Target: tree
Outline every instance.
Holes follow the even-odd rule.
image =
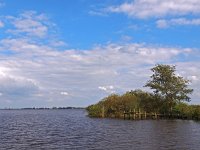
[[[117,105],[117,103],[119,100],[120,96],[116,94],[112,94],[108,96],[109,97],[104,98],[103,102],[104,110],[105,108],[104,112],[105,110],[105,116],[109,116],[109,117],[113,115],[117,115],[116,114],[119,110],[119,105]]]
[[[190,97],[187,95],[193,93],[193,89],[188,88],[188,83],[189,85],[190,81],[185,79],[182,77],[175,74],[176,68],[175,66],[166,65],[158,64],[154,68],[150,69],[153,71],[153,75],[151,76],[151,80],[150,80],[146,83],[145,87],[149,87],[154,90],[154,94],[163,97],[164,101],[163,103],[167,106],[170,113],[172,113],[172,109],[174,105],[178,102],[183,101],[190,101]]]
[[[151,112],[159,112],[160,110],[161,108],[162,110],[162,98],[160,96],[156,95],[152,94],[154,93],[148,93],[150,92],[143,91],[139,89],[132,91],[129,92],[134,95],[135,95],[137,99],[138,107],[142,109],[142,110],[150,113]]]
[[[127,92],[121,96],[120,99],[120,103],[121,101],[123,111],[130,111],[138,107],[139,105],[137,99],[137,97],[129,92]]]

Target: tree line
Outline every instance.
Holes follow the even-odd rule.
[[[136,109],[139,109],[148,113],[153,113],[166,114],[170,115],[177,114],[183,116],[184,118],[195,119],[200,119],[200,105],[190,105],[186,103],[190,101],[189,95],[194,91],[189,86],[190,81],[176,74],[176,67],[168,65],[159,64],[154,67],[151,70],[153,73],[148,82],[143,86],[151,88],[152,92],[149,92],[138,89],[136,90],[129,91],[121,95],[116,94],[112,94],[104,98],[96,104],[91,105],[86,108],[89,116],[94,117],[102,117],[102,113],[104,117],[113,117],[118,118],[122,117],[124,112],[129,112]]]

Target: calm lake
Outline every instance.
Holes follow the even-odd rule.
[[[20,150],[55,149],[66,150],[64,149],[96,150],[100,149],[105,150],[137,150],[141,149],[148,150],[200,150],[200,122],[181,120],[147,120],[133,121],[113,119],[92,119],[88,117],[85,110],[0,110],[0,150],[15,149]]]

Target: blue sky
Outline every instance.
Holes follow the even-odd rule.
[[[159,19],[157,17],[145,18],[130,17],[123,13],[112,13],[105,10],[107,8],[111,6],[117,6],[124,3],[123,1],[115,0],[111,2],[107,0],[103,1],[97,0],[92,1],[90,0],[79,0],[73,1],[69,0],[67,1],[59,2],[55,0],[45,1],[38,1],[32,0],[26,1],[16,0],[14,3],[12,0],[8,0],[5,2],[1,2],[5,5],[1,7],[0,12],[2,16],[19,14],[25,11],[35,11],[38,13],[43,13],[47,15],[56,25],[55,29],[59,38],[62,39],[68,43],[70,48],[76,48],[80,49],[84,48],[90,48],[96,44],[105,44],[109,42],[120,42],[124,36],[129,36],[132,38],[131,41],[136,42],[142,42],[146,43],[168,45],[173,46],[196,47],[200,47],[200,40],[198,36],[200,32],[199,25],[174,25],[165,29],[156,27],[156,21],[163,17],[159,17]],[[192,15],[189,13],[183,16],[188,19],[198,19],[198,15]],[[177,18],[177,16],[164,16],[168,19],[173,18]],[[178,18],[184,18],[181,14]]]
[[[177,73],[192,81],[191,86],[195,91],[192,97],[192,103],[200,104],[200,85],[200,61],[199,57],[200,51],[200,2],[197,0],[123,0],[69,0],[65,1],[49,0],[40,1],[32,0],[0,0],[0,79],[1,83],[0,88],[0,107],[40,107],[63,106],[86,106],[96,102],[105,96],[112,93],[122,93],[128,90],[140,88],[144,89],[143,86],[151,74],[150,70],[155,64],[160,63],[177,65]]]

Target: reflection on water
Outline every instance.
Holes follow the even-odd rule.
[[[82,150],[99,149],[108,150],[112,149],[119,150],[141,149],[150,150],[189,150],[200,150],[200,122],[177,120],[147,120],[133,121],[113,119],[92,119],[87,117],[85,110],[0,110],[0,150],[9,149],[35,149],[33,150],[42,149],[78,149]]]

